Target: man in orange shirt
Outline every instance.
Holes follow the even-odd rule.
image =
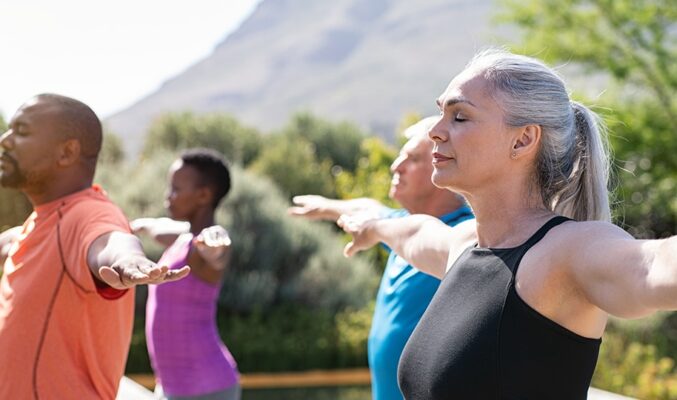
[[[171,271],[147,259],[137,238],[130,233],[127,219],[98,186],[92,184],[96,163],[102,140],[101,122],[88,106],[74,99],[54,94],[41,94],[26,102],[10,121],[8,130],[0,138],[0,185],[25,192],[35,209],[23,225],[0,234],[0,262],[5,264],[0,283],[0,399],[114,399],[124,368],[132,330],[134,297],[132,288],[139,284],[155,284],[177,280],[188,274],[189,267]]]

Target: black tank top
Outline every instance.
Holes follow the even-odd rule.
[[[561,400],[585,399],[597,359],[601,339],[586,338],[570,331],[535,311],[518,296],[515,289],[515,276],[522,256],[553,227],[569,220],[564,217],[555,217],[549,221],[521,246],[504,249],[495,249],[471,247],[462,254],[445,276],[430,304],[406,345],[400,360],[398,373],[399,385],[406,399],[460,399]]]

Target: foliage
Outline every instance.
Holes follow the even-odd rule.
[[[102,147],[98,159],[98,164],[118,164],[125,159],[124,149],[120,137],[113,133],[105,132],[104,131]]]
[[[347,259],[342,256],[343,243],[338,235],[327,225],[286,216],[287,203],[270,181],[242,171],[236,177],[233,192],[228,198],[217,216],[232,232],[234,249],[230,272],[225,280],[221,299],[223,304],[238,310],[250,310],[256,307],[262,308],[290,302],[337,311],[347,306],[362,307],[373,295],[378,281],[374,271],[360,258]]]
[[[298,113],[292,117],[289,123],[279,134],[286,140],[292,142],[302,138],[313,144],[317,160],[322,163],[327,159],[332,167],[338,167],[344,170],[355,171],[360,154],[360,147],[363,140],[366,136],[355,125],[345,122],[333,123],[318,118],[308,113]]]
[[[26,197],[19,191],[11,189],[0,188],[0,231],[3,231],[14,226],[21,225],[28,216],[32,210],[32,206]]]
[[[603,71],[623,83],[647,90],[649,95],[656,98],[661,112],[667,116],[673,132],[677,131],[677,108],[674,94],[677,87],[677,66],[674,61],[677,55],[677,31],[674,26],[677,19],[677,6],[673,0],[531,0],[527,1],[503,0],[507,7],[502,19],[516,23],[525,30],[524,41],[527,52],[536,53],[550,61],[571,61],[579,63],[595,71]]]
[[[221,336],[236,360],[240,371],[245,373],[260,372],[295,371],[314,369],[329,369],[367,366],[366,339],[368,335],[373,305],[357,310],[347,309],[336,314],[323,309],[315,309],[284,305],[274,307],[264,312],[258,308],[248,313],[233,313],[221,308],[218,314],[218,323]],[[151,373],[150,363],[148,359],[144,329],[144,316],[138,316],[136,320],[126,369],[126,373]]]
[[[331,197],[335,196],[331,171],[332,166],[330,160],[319,161],[316,155],[316,147],[306,139],[302,137],[291,138],[285,135],[277,135],[269,138],[269,145],[265,147],[258,158],[250,167],[253,172],[269,177],[285,195],[288,198],[298,195],[311,193]]]
[[[342,256],[343,241],[328,225],[287,217],[286,210],[289,205],[271,181],[242,170],[235,166],[232,170],[233,186],[232,191],[217,211],[217,220],[230,231],[233,242],[233,256],[221,293],[221,304],[232,311],[247,312],[259,308],[264,314],[269,307],[290,303],[336,311],[348,306],[360,307],[372,298],[377,282],[375,272],[361,258],[347,259]],[[113,169],[101,168],[97,179],[109,192],[113,200],[132,218],[144,216],[162,216],[164,212],[162,206],[166,171],[175,155],[167,152],[158,152],[151,158],[144,159],[136,166],[117,166]],[[144,243],[148,254],[157,258],[161,248]]]
[[[359,152],[360,156],[355,172],[344,171],[336,177],[336,189],[340,198],[346,199],[364,197],[368,197],[373,198],[387,204],[392,204],[388,196],[391,178],[390,167],[397,155],[397,151],[391,147],[385,144],[379,138],[368,138],[363,141]]]
[[[620,206],[617,210],[617,221],[636,237],[666,237],[677,233],[677,156],[677,137],[671,131],[669,122],[664,114],[660,113],[656,104],[645,100],[639,101],[630,100],[623,104],[618,103],[614,107],[613,115],[607,119],[612,133],[611,141],[615,154],[619,186],[618,195]]]
[[[246,166],[256,158],[260,149],[262,140],[259,132],[255,129],[241,125],[236,119],[228,115],[217,113],[197,115],[191,112],[169,113],[154,121],[149,130],[142,153],[143,157],[150,157],[155,151],[164,150],[175,151],[195,147],[207,147],[221,152],[232,162]]]
[[[401,120],[398,127],[398,143],[400,147],[406,143],[407,139],[404,134],[405,130],[416,123],[423,119],[421,115],[417,113],[410,112],[404,115]]]
[[[654,345],[633,342],[623,335],[609,329],[604,337],[603,345],[600,351],[599,361],[593,378],[592,385],[599,388],[637,398],[652,400],[665,400],[677,398],[677,371],[673,358],[659,356]]]
[[[535,0],[526,1],[503,0],[506,7],[501,19],[515,23],[524,31],[524,50],[551,62],[568,63],[573,62],[595,72],[600,72],[614,79],[617,84],[615,90],[610,90],[600,99],[601,105],[609,110],[605,117],[611,128],[611,142],[616,158],[616,173],[619,185],[618,195],[620,208],[616,210],[616,220],[637,237],[664,237],[677,233],[677,200],[674,195],[677,185],[677,142],[675,138],[677,127],[677,63],[677,3],[669,0],[636,1],[632,0]]]
[[[322,120],[307,113],[300,113],[293,116],[288,124],[280,131],[269,135],[268,144],[251,167],[254,172],[270,177],[288,197],[303,194],[317,194],[329,197],[337,197],[334,177],[345,171],[352,172],[358,167],[358,163],[362,155],[360,148],[366,136],[354,125],[344,122],[335,123]]]

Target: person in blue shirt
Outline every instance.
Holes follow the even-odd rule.
[[[343,214],[363,214],[364,218],[377,217],[399,218],[411,214],[425,214],[437,217],[451,227],[474,216],[466,205],[463,198],[454,192],[434,186],[430,179],[433,171],[432,158],[433,143],[427,136],[429,130],[437,121],[439,117],[428,117],[409,127],[404,133],[408,140],[391,166],[392,178],[389,196],[401,205],[403,209],[389,209],[374,199],[364,198],[345,200],[337,200],[315,195],[296,196],[293,200],[295,206],[289,209],[291,215],[313,219],[336,220]],[[368,344],[368,355],[371,374],[372,396],[373,400],[390,400],[403,398],[397,383],[397,369],[400,356],[407,341],[440,284],[439,279],[426,274],[412,267],[409,263],[386,247],[390,253],[378,291]]]

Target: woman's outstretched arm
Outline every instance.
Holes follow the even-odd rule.
[[[667,239],[653,240],[637,240],[621,229],[611,224],[599,222],[578,222],[568,227],[566,247],[572,251],[565,252],[566,262],[573,274],[574,278],[590,302],[612,315],[628,318],[638,318],[659,310],[677,310],[677,235]]]

